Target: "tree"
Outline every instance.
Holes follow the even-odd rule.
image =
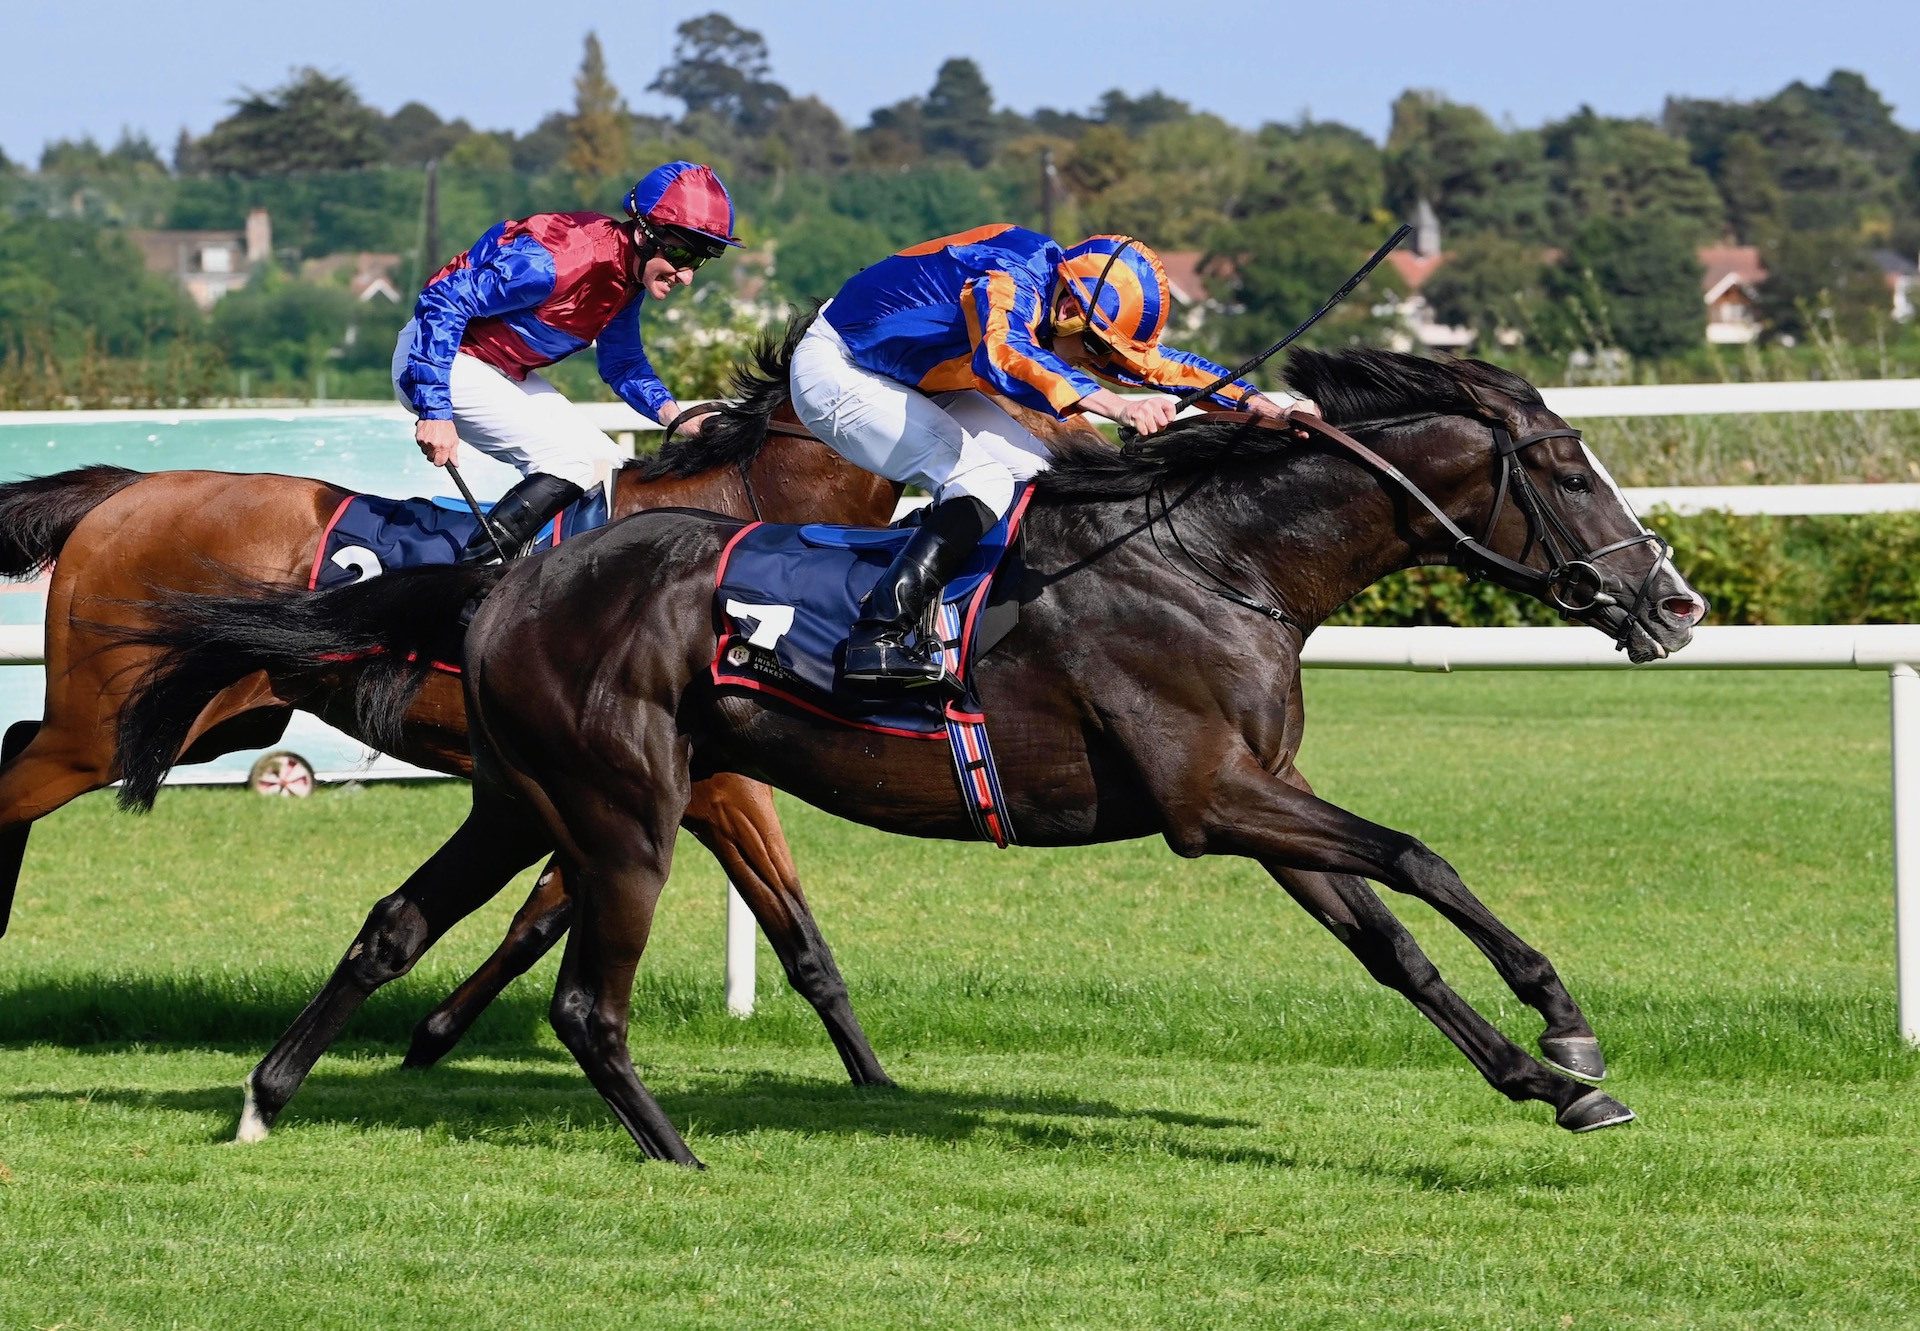
[[[782,234],[777,255],[776,280],[781,290],[796,301],[823,300],[831,298],[850,275],[886,256],[895,247],[886,233],[870,223],[856,221],[833,212],[807,216]]]
[[[983,167],[992,157],[996,137],[991,92],[977,64],[969,58],[951,58],[940,66],[934,83],[922,107],[923,147],[931,155],[949,154],[959,156],[975,167]]]
[[[1450,252],[1445,263],[1428,278],[1421,292],[1440,323],[1474,328],[1479,345],[1489,344],[1500,330],[1528,331],[1537,324],[1545,298],[1546,262],[1537,246],[1496,236],[1468,237]]]
[[[310,67],[296,70],[287,84],[266,93],[251,91],[233,102],[234,113],[216,124],[195,148],[203,169],[211,173],[256,176],[300,171],[351,170],[376,164],[384,158],[380,115],[362,103],[346,78],[330,78]]]
[[[1255,138],[1253,172],[1235,209],[1241,216],[1291,207],[1317,208],[1357,220],[1371,220],[1385,215],[1385,154],[1365,134],[1338,123],[1303,121],[1296,125],[1267,124]]]
[[[1117,128],[1130,135],[1139,135],[1155,125],[1182,120],[1193,114],[1192,108],[1185,102],[1167,95],[1156,89],[1138,98],[1132,97],[1116,87],[1102,94],[1094,114],[1100,122]]]
[[[1550,294],[1557,298],[1559,319],[1548,327],[1548,341],[1563,347],[1619,347],[1638,357],[1655,358],[1679,353],[1702,343],[1705,319],[1700,286],[1702,273],[1693,227],[1681,218],[1657,216],[1639,219],[1594,217],[1578,229],[1549,281]]]
[[[568,172],[579,180],[591,180],[621,174],[629,164],[631,140],[628,111],[617,89],[607,76],[603,52],[596,34],[590,31],[586,36],[582,63],[574,80],[575,109],[568,123],[568,138],[564,163]]]
[[[449,172],[504,173],[513,168],[513,141],[511,135],[503,132],[480,132],[468,135],[448,150],[441,159],[442,166]]]
[[[472,127],[462,119],[443,121],[434,111],[417,101],[409,101],[384,120],[381,131],[387,150],[387,160],[395,165],[418,167],[446,157],[461,143],[473,135]]]
[[[560,168],[566,157],[570,138],[571,117],[563,112],[553,112],[542,119],[532,131],[513,140],[510,147],[513,171],[532,176],[546,175]]]
[[[332,353],[344,341],[355,314],[356,303],[346,290],[279,278],[270,273],[223,297],[210,314],[211,329],[231,366],[304,381],[326,365]]]
[[[917,165],[923,158],[924,121],[922,99],[915,97],[873,110],[868,123],[857,135],[858,156],[861,164],[876,167],[899,167]]]
[[[684,102],[689,117],[712,115],[736,130],[754,133],[764,129],[775,110],[790,98],[786,88],[771,80],[768,49],[762,34],[739,27],[721,13],[715,12],[682,22],[676,29],[677,39],[671,63],[661,70],[648,89]]]
[[[1235,312],[1207,325],[1221,350],[1237,361],[1280,338],[1340,287],[1379,241],[1372,230],[1363,224],[1312,209],[1293,209],[1252,217],[1219,230],[1203,263],[1207,271],[1230,274],[1225,301]],[[1387,278],[1380,269],[1311,333],[1307,341],[1324,346],[1376,335],[1382,321],[1371,311],[1386,298]]]
[[[1059,175],[1069,188],[1083,198],[1095,196],[1119,184],[1133,174],[1139,161],[1139,149],[1134,140],[1118,127],[1102,124],[1090,128],[1075,142],[1059,164]]]
[[[1502,132],[1479,109],[1452,103],[1436,93],[1410,90],[1394,101],[1386,152],[1387,203],[1400,217],[1412,217],[1421,198],[1429,201],[1443,225],[1462,234],[1491,230],[1518,238],[1545,239],[1550,231],[1547,171],[1538,134]]]
[[[837,113],[816,97],[808,96],[786,101],[773,113],[768,136],[780,145],[786,166],[799,171],[826,173],[844,170],[853,160],[853,140]]]
[[[1738,239],[1770,249],[1778,237],[1784,221],[1785,197],[1778,184],[1768,152],[1754,135],[1743,131],[1728,137],[1719,160],[1718,186],[1724,202],[1730,229]]]
[[[24,217],[0,228],[0,348],[47,343],[65,355],[91,345],[111,355],[141,355],[154,340],[174,338],[192,329],[195,315],[184,294],[168,281],[147,272],[132,244],[121,233],[83,222]]]
[[[1836,332],[1855,341],[1870,338],[1890,313],[1886,281],[1875,261],[1852,233],[1830,232],[1787,232],[1765,256],[1768,276],[1760,291],[1760,314],[1771,331],[1804,338],[1819,332]]]
[[[1601,117],[1584,106],[1574,116],[1544,128],[1543,139],[1555,186],[1555,207],[1561,230],[1572,229],[1591,217],[1640,218],[1656,215],[1673,217],[1690,226],[1700,241],[1717,237],[1725,228],[1725,209],[1710,177],[1690,159],[1686,145],[1647,122]]]

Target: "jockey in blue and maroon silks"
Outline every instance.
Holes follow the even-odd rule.
[[[621,457],[613,442],[537,372],[593,343],[601,376],[630,406],[667,425],[681,409],[648,360],[638,327],[641,302],[692,284],[694,270],[738,243],[731,198],[708,167],[682,161],[662,165],[637,182],[624,201],[626,221],[592,212],[542,214],[498,224],[428,281],[396,346],[392,372],[397,395],[418,417],[415,440],[434,466],[448,465],[461,439],[517,468],[524,477],[492,509],[491,520],[508,551],[523,545],[595,480],[600,467]],[[468,547],[468,559],[484,559],[492,546],[483,530]]]
[[[913,536],[866,600],[848,641],[842,673],[850,681],[901,686],[938,684],[944,677],[924,624],[939,591],[1013,501],[1016,485],[1048,467],[1048,445],[987,396],[993,393],[1058,417],[1089,411],[1150,435],[1173,419],[1172,398],[1122,398],[1100,383],[1176,390],[1205,387],[1228,373],[1210,361],[1160,342],[1172,305],[1162,260],[1142,242],[1125,236],[1093,236],[1070,248],[1025,228],[1000,223],[925,242],[877,262],[850,279],[824,308],[797,347],[791,366],[792,401],[799,417],[831,447],[858,465],[894,480],[922,485],[934,496]],[[1232,380],[1212,394],[1216,404],[1282,420],[1318,409],[1306,399],[1270,400],[1250,383]]]

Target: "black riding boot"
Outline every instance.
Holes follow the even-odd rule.
[[[552,518],[584,493],[580,486],[558,477],[543,473],[533,473],[521,480],[495,503],[487,518],[508,558],[516,557]],[[484,564],[497,562],[499,555],[485,528],[475,530],[459,561],[464,564]]]
[[[998,519],[987,505],[969,496],[960,496],[925,508],[918,528],[877,585],[868,593],[848,640],[843,675],[848,681],[913,687],[939,683],[942,677],[937,638],[930,628],[935,601],[945,584],[958,573],[980,540]]]

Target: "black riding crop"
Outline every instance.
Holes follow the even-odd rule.
[[[473,513],[503,563],[510,561],[511,557],[506,550],[498,534],[465,482],[456,465],[450,459],[446,464],[446,469],[463,498]]]

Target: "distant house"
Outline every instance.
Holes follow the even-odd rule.
[[[1209,287],[1204,252],[1195,250],[1161,251],[1161,258],[1168,277],[1174,304],[1167,326],[1177,333],[1193,333],[1203,325],[1208,314],[1219,307]],[[1230,282],[1234,273],[1224,261],[1216,259],[1213,268],[1215,281]]]
[[[365,251],[322,256],[304,261],[299,269],[303,280],[320,284],[343,283],[357,302],[380,300],[398,304],[402,298],[393,276],[401,261],[399,254]]]
[[[1871,255],[1885,278],[1890,293],[1892,317],[1899,322],[1913,318],[1920,301],[1920,266],[1916,265],[1915,258],[1890,249],[1878,249]]]
[[[249,283],[255,271],[271,258],[271,222],[267,210],[258,208],[249,211],[243,230],[132,230],[127,233],[142,255],[147,271],[174,280],[202,311],[210,309],[221,297]]]
[[[1767,276],[1756,245],[1720,245],[1700,248],[1698,256],[1703,268],[1703,297],[1707,310],[1706,341],[1718,345],[1738,345],[1754,342],[1763,330],[1757,307],[1758,289]]]

